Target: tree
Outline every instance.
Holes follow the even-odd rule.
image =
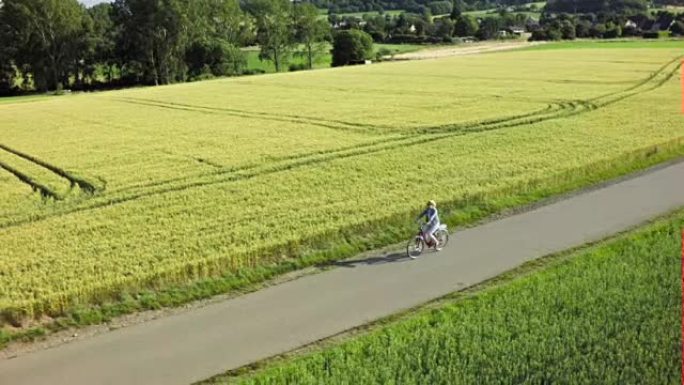
[[[483,19],[481,23],[478,31],[475,35],[481,40],[488,40],[493,39],[497,37],[501,26],[500,23],[500,18],[496,17],[488,17]]]
[[[599,23],[592,26],[589,31],[589,35],[594,38],[603,38],[603,37],[606,32],[606,26],[603,24]]]
[[[604,34],[603,35],[604,38],[617,38],[622,36],[622,30],[621,26],[616,24],[612,22],[608,22],[605,27],[606,29]]]
[[[361,30],[341,30],[335,35],[333,44],[332,55],[332,66],[334,67],[346,65],[351,63],[365,60],[371,58],[373,51],[373,42],[371,36]]]
[[[122,33],[119,40],[120,50],[124,52],[128,63],[133,68],[140,67],[143,79],[147,82],[157,85],[184,79],[186,71],[184,57],[186,43],[187,19],[184,7],[185,3],[181,0],[115,0],[113,4],[116,21],[122,25]]]
[[[14,85],[14,72],[12,64],[12,56],[10,52],[9,46],[1,31],[0,34],[0,95],[4,95],[10,93]]]
[[[253,21],[251,17],[241,10],[239,0],[184,0],[189,1],[186,7],[188,15],[188,41],[192,42],[199,40],[212,40],[219,39],[232,45],[239,46],[244,44],[254,39],[255,29]]]
[[[12,61],[14,55],[15,47],[14,41],[11,37],[11,33],[9,25],[5,20],[4,9],[0,1],[0,95],[10,93],[14,85],[14,79],[15,73]]]
[[[545,8],[546,12],[559,13],[563,12],[576,14],[579,13],[605,13],[632,14],[645,11],[649,8],[646,0],[549,0]]]
[[[448,17],[443,17],[434,21],[434,35],[440,38],[444,41],[449,41],[454,32],[454,22]]]
[[[254,40],[254,26],[251,17],[242,11],[237,0],[193,0],[191,5],[187,6],[188,16],[188,45],[185,51],[185,63],[188,68],[188,74],[191,79],[195,79],[205,76],[222,76],[239,74],[243,69],[246,63],[246,57],[238,47]]]
[[[318,14],[318,10],[314,5],[307,3],[299,4],[294,7],[295,29],[295,35],[297,42],[303,44],[306,52],[307,64],[309,70],[313,68],[314,57],[323,51],[325,39],[330,33],[330,25],[324,20],[319,19]]]
[[[364,31],[370,34],[374,41],[381,42],[385,40],[389,32],[390,22],[389,14],[384,16],[380,15],[374,16],[369,16],[363,20],[367,23],[364,27]]]
[[[561,38],[565,40],[574,40],[576,37],[576,32],[575,25],[569,20],[563,20],[561,23],[560,28]]]
[[[17,65],[29,69],[33,76],[35,86],[42,90],[62,88],[64,80],[68,78],[69,65],[73,62],[83,26],[84,8],[75,0],[4,0],[3,7],[3,22],[11,31],[8,38],[15,42],[16,50],[13,55]]]
[[[670,29],[670,31],[673,35],[678,36],[684,36],[684,21],[680,20],[675,20]]]
[[[221,39],[213,40],[198,40],[194,42],[187,48],[185,60],[188,67],[188,74],[190,79],[196,79],[208,76],[216,76],[235,75],[240,73],[246,64],[246,58],[239,48]]]
[[[453,10],[453,6],[451,1],[435,1],[428,3],[428,7],[433,15],[442,15],[451,14],[452,10]]]
[[[591,37],[590,36],[590,30],[592,26],[591,22],[590,22],[586,20],[578,20],[575,26],[575,31],[576,37],[583,38]]]
[[[453,2],[452,11],[450,16],[452,20],[455,20],[462,15],[462,14],[465,10],[466,6],[463,0],[454,0]]]
[[[120,30],[115,23],[113,17],[113,9],[111,3],[101,3],[88,9],[88,13],[92,21],[92,28],[91,32],[93,45],[93,61],[105,66],[107,70],[107,79],[110,83],[113,79],[114,66],[117,64],[116,57],[116,47],[117,35]]]
[[[295,45],[292,11],[291,3],[287,0],[250,0],[245,3],[247,10],[256,18],[257,36],[257,41],[261,48],[260,57],[263,60],[269,60],[273,62],[278,73],[281,70],[286,62],[288,57]]]
[[[479,28],[479,24],[473,17],[466,15],[461,15],[456,19],[455,28],[455,35],[462,37],[471,36],[475,36]]]

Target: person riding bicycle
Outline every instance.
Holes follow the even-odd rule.
[[[421,230],[423,233],[426,240],[437,250],[439,250],[439,244],[434,234],[439,228],[440,224],[438,213],[436,206],[436,202],[433,200],[427,201],[427,206],[425,210],[416,218],[417,223],[423,218],[425,218],[425,223],[421,226]]]

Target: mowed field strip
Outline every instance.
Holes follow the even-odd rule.
[[[157,288],[225,275],[245,276],[258,269],[287,264],[304,265],[395,242],[410,233],[410,220],[426,198],[436,199],[450,224],[464,223],[483,212],[509,207],[684,154],[684,126],[680,112],[679,68],[684,49],[681,42],[655,49],[645,48],[519,51],[442,59],[222,80],[0,104],[0,312],[5,323],[16,323],[30,317],[58,315],[78,305],[115,299],[143,288]]]

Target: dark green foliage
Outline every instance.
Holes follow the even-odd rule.
[[[305,3],[294,5],[293,14],[295,22],[295,40],[303,44],[304,48],[304,54],[307,60],[307,68],[312,70],[315,59],[323,53],[326,39],[329,39],[330,33],[330,27],[329,23],[323,20],[318,17],[318,9],[311,4]]]
[[[684,20],[676,20],[670,29],[671,33],[676,36],[684,36]]]
[[[14,85],[15,72],[12,63],[12,59],[16,47],[11,35],[11,30],[8,24],[4,22],[4,8],[0,6],[0,95],[8,95],[13,91]]]
[[[562,21],[559,29],[561,36],[562,39],[567,40],[572,40],[576,38],[576,31],[575,26],[571,21],[565,20],[563,21]]]
[[[340,384],[344,383],[447,384],[606,384],[681,384],[681,285],[680,237],[684,214],[680,214],[668,220],[656,223],[629,235],[577,253],[544,261],[551,268],[460,299],[456,299],[436,309],[424,311],[333,347],[275,365],[260,372],[240,378],[229,378],[230,383],[253,384]],[[212,383],[225,383],[220,377]]]
[[[191,44],[186,51],[186,56],[185,60],[188,67],[188,75],[190,79],[196,79],[204,75],[221,76],[235,75],[240,73],[246,64],[246,59],[244,54],[239,48],[224,41],[218,40],[207,42],[197,41]]]
[[[288,58],[295,46],[292,9],[289,0],[250,0],[244,4],[248,12],[254,16],[256,20],[257,32],[257,41],[261,49],[259,57],[263,60],[269,60],[273,62],[277,72],[281,71]]]
[[[607,13],[634,14],[648,10],[648,3],[644,0],[548,0],[545,10],[549,12],[562,13],[560,12],[571,13]]]
[[[82,41],[84,20],[86,16],[84,7],[75,0],[4,0],[2,7],[2,19],[0,23],[6,35],[4,40],[13,42],[12,58],[16,66],[27,69],[32,73],[36,87],[41,90],[54,89],[60,89],[63,84],[68,77],[69,66],[80,58],[79,45]]]
[[[479,25],[477,21],[473,17],[466,15],[461,15],[456,19],[455,26],[455,35],[462,37],[475,36],[479,29]]]
[[[500,18],[492,17],[487,17],[482,20],[479,27],[478,31],[476,33],[477,38],[481,40],[489,40],[497,38],[500,30],[502,27],[502,23]]]
[[[332,67],[341,66],[361,62],[372,57],[373,51],[373,42],[371,36],[364,32],[359,30],[346,30],[335,33],[332,52]]]
[[[127,52],[130,60],[139,63],[142,70],[142,77],[146,83],[157,84],[167,84],[184,79],[186,66],[182,59],[184,52],[186,16],[182,0],[165,0],[152,2],[145,0],[116,0],[113,5],[116,18],[123,28],[119,42],[119,49]]]
[[[454,35],[455,23],[448,17],[444,17],[434,20],[434,30],[432,35],[443,39],[443,40],[450,39]]]
[[[428,7],[433,15],[438,15],[451,14],[453,7],[452,2],[448,1],[436,1],[428,3]]]

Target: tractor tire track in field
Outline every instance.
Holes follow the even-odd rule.
[[[192,176],[186,176],[111,191],[114,194],[137,189],[144,189],[158,187],[184,181],[195,181],[200,178],[214,178],[223,175],[251,175],[252,170],[267,167],[276,163],[287,163],[283,165],[275,165],[284,169],[325,161],[357,155],[363,155],[410,145],[421,144],[448,137],[483,131],[494,128],[510,127],[518,124],[510,124],[520,119],[547,113],[551,111],[559,111],[569,108],[570,103],[556,103],[558,106],[550,105],[544,109],[530,113],[476,123],[456,126],[446,126],[445,132],[432,132],[431,136],[411,134],[388,138],[351,146],[323,151],[293,155],[273,159],[271,163],[249,165],[237,168],[226,168],[208,173],[203,173]],[[502,125],[508,121],[509,125]]]
[[[39,192],[42,198],[50,198],[56,200],[60,200],[63,198],[47,186],[41,184],[25,174],[0,161],[0,168],[5,170],[12,174],[18,179],[22,182],[30,186],[34,192]]]
[[[262,112],[254,112],[229,108],[215,107],[166,102],[152,99],[132,98],[113,98],[113,100],[120,102],[161,108],[212,114],[220,114],[246,118],[252,118],[280,122],[306,124],[337,130],[367,134],[373,133],[379,129],[387,129],[387,127],[376,126],[335,120],[327,120],[311,117],[284,114],[278,115]]]
[[[97,188],[91,183],[81,178],[75,177],[64,170],[41,160],[35,157],[9,147],[0,143],[0,149],[26,160],[38,166],[48,170],[62,178],[66,179],[70,183],[71,187],[77,186],[86,193],[93,194],[97,191]]]
[[[304,154],[288,157],[281,163],[248,166],[241,169],[232,169],[200,175],[189,180],[184,178],[185,183],[175,184],[178,180],[157,182],[149,191],[136,191],[118,196],[106,195],[100,200],[92,199],[84,205],[28,219],[21,219],[0,224],[0,229],[18,226],[54,217],[92,210],[113,205],[120,204],[161,194],[183,191],[190,189],[251,179],[257,177],[347,158],[372,154],[404,147],[423,144],[474,133],[515,127],[577,115],[599,109],[636,95],[654,90],[662,86],[676,74],[679,68],[678,57],[663,66],[648,78],[625,90],[620,94],[610,93],[585,101],[570,101],[560,102],[535,112],[468,125],[459,125],[428,127],[418,130],[424,134],[413,134],[345,148],[309,154]],[[673,63],[678,63],[672,70],[665,72]],[[659,81],[651,84],[659,75],[664,75]]]

